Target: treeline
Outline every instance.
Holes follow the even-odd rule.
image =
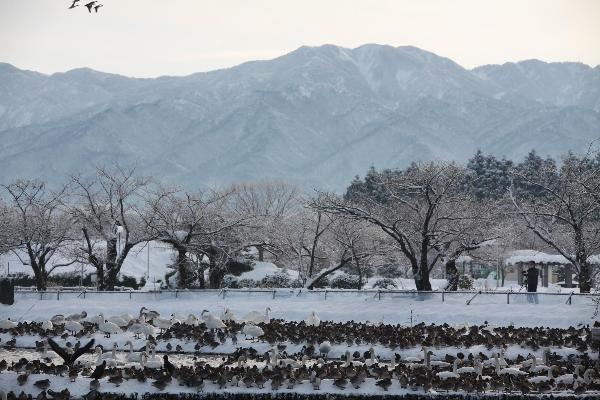
[[[154,241],[160,241],[172,247],[176,256],[171,281],[181,288],[218,288],[223,286],[225,276],[239,269],[250,248],[257,249],[257,258],[299,271],[300,285],[310,288],[322,285],[334,271],[343,270],[354,275],[357,288],[361,288],[372,271],[399,269],[413,277],[419,290],[431,290],[430,276],[444,274],[448,279],[448,290],[457,290],[459,276],[455,261],[466,254],[486,262],[495,262],[508,252],[525,246],[560,253],[574,265],[583,292],[591,290],[594,274],[590,257],[600,249],[600,155],[596,152],[583,155],[566,154],[561,160],[543,159],[532,152],[519,164],[478,152],[466,165],[451,163],[415,163],[404,169],[377,171],[371,168],[364,178],[352,181],[345,194],[324,193],[308,196],[292,185],[270,182],[237,184],[226,188],[196,191],[167,187],[135,170],[119,167],[99,168],[93,177],[72,176],[59,189],[51,189],[43,182],[20,180],[5,184],[0,211],[0,252],[12,252],[32,268],[38,290],[46,289],[49,275],[74,263],[84,263],[95,267],[98,289],[110,290],[115,287],[124,262],[133,248]]]

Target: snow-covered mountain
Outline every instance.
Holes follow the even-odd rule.
[[[343,190],[355,174],[363,174],[371,164],[379,168],[404,166],[414,160],[445,159],[465,160],[478,149],[518,159],[535,147],[540,154],[559,155],[570,149],[579,152],[600,135],[600,69],[574,63],[545,63],[538,60],[483,66],[470,71],[448,59],[417,48],[368,45],[353,49],[328,45],[317,47],[303,47],[273,60],[251,62],[227,69],[181,77],[137,79],[83,69],[48,75],[18,69],[8,64],[0,64],[0,182],[17,177],[34,177],[56,182],[71,173],[88,173],[94,164],[135,163],[141,171],[169,182],[192,186],[225,184],[236,181],[272,179],[293,181],[303,186]]]

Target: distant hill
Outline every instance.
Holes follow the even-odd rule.
[[[478,149],[519,160],[533,147],[542,155],[560,155],[568,150],[583,151],[592,140],[600,138],[600,68],[577,63],[547,63],[537,60],[482,66],[469,71],[453,61],[414,47],[395,47],[370,44],[352,50],[335,46],[303,47],[274,60],[249,62],[232,68],[187,76],[138,79],[83,69],[48,75],[18,69],[8,64],[0,64],[0,182],[17,177],[37,177],[56,183],[69,173],[88,173],[95,164],[135,164],[146,174],[190,187],[263,179],[287,180],[309,188],[344,189],[355,174],[363,174],[371,164],[379,168],[404,166],[414,160],[448,159],[464,161]]]

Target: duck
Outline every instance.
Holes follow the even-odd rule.
[[[250,336],[254,341],[255,337],[258,341],[258,338],[264,335],[264,330],[261,328],[252,323],[246,323],[241,331],[245,334],[243,335]]]
[[[271,308],[267,307],[265,310],[264,314],[261,313],[257,311],[253,311],[249,313],[244,317],[244,321],[248,322],[252,322],[256,324],[263,323],[269,323],[271,319],[269,315],[270,311],[271,313]]]
[[[207,328],[212,330],[215,329],[222,329],[226,327],[222,320],[217,317],[213,315],[207,310],[203,310],[201,314],[201,318],[202,318]]]
[[[48,346],[49,346],[48,340],[44,340],[43,343],[43,350],[40,356],[41,359],[45,359],[52,360],[59,358],[58,354],[54,351],[50,350],[48,350]]]
[[[313,326],[317,327],[320,325],[321,321],[319,317],[317,315],[315,311],[312,311],[309,315],[305,321],[305,322],[307,326]]]

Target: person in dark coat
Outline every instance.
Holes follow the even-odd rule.
[[[532,263],[526,272],[527,282],[527,292],[530,293],[537,292],[537,286],[538,284],[539,272],[537,268]],[[537,294],[528,294],[528,302],[537,304],[538,302]]]

